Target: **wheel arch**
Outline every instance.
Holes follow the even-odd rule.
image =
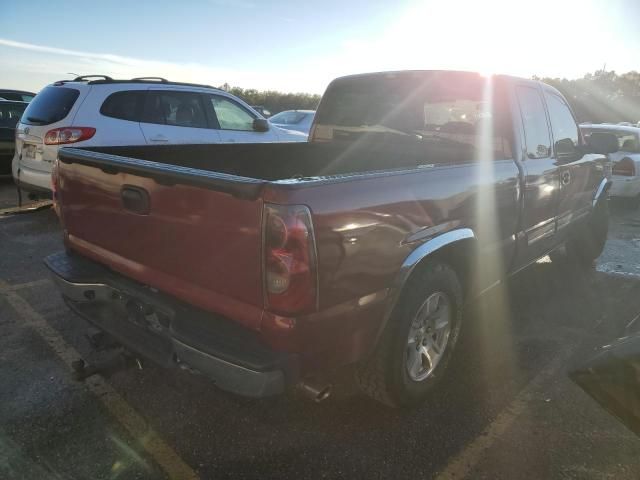
[[[460,277],[464,296],[471,287],[471,265],[477,240],[474,231],[469,228],[460,228],[443,233],[421,244],[412,251],[405,259],[390,290],[383,320],[378,331],[374,347],[378,342],[384,331],[403,292],[416,272],[425,267],[430,260],[437,259],[449,264]]]

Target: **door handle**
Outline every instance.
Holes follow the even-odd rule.
[[[569,184],[571,180],[571,176],[570,171],[566,170],[562,172],[561,177],[561,181],[562,185],[567,185]]]
[[[151,139],[148,140],[155,142],[168,142],[168,138],[165,136],[161,134],[159,134],[149,138]]]

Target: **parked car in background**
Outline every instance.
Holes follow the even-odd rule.
[[[8,100],[25,102],[29,102],[37,95],[34,93],[26,91],[5,89],[0,89],[0,100]]]
[[[0,100],[0,177],[11,176],[11,164],[15,149],[15,129],[18,122],[28,104],[27,102],[18,101]]]
[[[315,110],[287,110],[274,115],[268,119],[270,123],[279,127],[291,130],[299,131],[308,134],[315,114]]]
[[[263,117],[268,118],[271,116],[271,112],[263,106],[258,106],[252,105],[251,108],[260,113]]]
[[[306,140],[306,136],[298,132],[284,130],[274,126],[240,99],[222,90],[205,85],[179,83],[157,78],[139,78],[128,80],[115,80],[105,76],[85,76],[69,81],[58,81],[44,88],[29,105],[17,127],[16,150],[12,166],[14,180],[18,186],[33,195],[49,196],[51,189],[51,167],[61,145],[88,146],[167,144],[293,142]]]
[[[134,352],[166,367],[189,366],[213,379],[220,388],[252,397],[275,395],[296,384],[318,401],[327,397],[331,386],[326,373],[344,365],[354,365],[359,388],[376,400],[396,407],[420,404],[445,375],[464,321],[464,303],[564,245],[568,256],[576,265],[591,266],[604,247],[608,227],[606,154],[618,149],[615,136],[594,132],[586,145],[567,102],[557,90],[539,82],[518,78],[442,71],[361,74],[332,81],[317,109],[310,142],[260,145],[184,145],[61,149],[53,179],[55,208],[62,223],[66,250],[45,259],[68,306]]]
[[[623,198],[634,208],[640,207],[640,128],[628,125],[594,124],[581,124],[581,129],[587,137],[594,132],[604,132],[613,134],[617,137],[620,151],[610,156],[612,163],[612,177],[613,183],[610,190],[610,196]]]

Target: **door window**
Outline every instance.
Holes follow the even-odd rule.
[[[547,103],[555,145],[556,154],[571,154],[575,152],[579,143],[579,130],[575,120],[569,108],[562,98],[555,94],[551,93],[545,92],[545,96]]]
[[[542,99],[539,92],[536,88],[521,86],[517,86],[517,95],[524,127],[527,157],[531,159],[542,158],[546,158],[550,156],[551,142],[546,115]]]
[[[219,96],[210,96],[211,102],[221,129],[226,130],[254,131],[253,124],[255,117],[246,110],[234,102]]]
[[[145,105],[144,117],[143,121],[147,123],[162,124],[172,126],[200,128],[208,128],[203,106],[201,95],[197,93],[173,91],[149,91]]]

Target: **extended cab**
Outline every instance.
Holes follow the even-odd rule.
[[[549,85],[519,78],[440,71],[362,74],[332,81],[317,111],[308,144],[182,145],[61,149],[54,175],[54,196],[67,250],[45,259],[69,307],[137,354],[167,367],[186,365],[212,378],[221,389],[256,397],[279,394],[299,383],[322,395],[324,373],[335,368],[353,364],[357,383],[369,395],[393,407],[419,403],[444,373],[462,326],[464,302],[563,245],[573,259],[589,266],[602,250],[608,226],[606,155],[617,149],[617,141],[604,134],[594,134],[586,145],[565,98]]]

